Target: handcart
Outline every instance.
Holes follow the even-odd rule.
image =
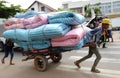
[[[46,49],[37,50],[39,49],[34,49],[26,51],[22,51],[28,56],[24,59],[22,59],[22,61],[26,61],[30,59],[34,59],[34,65],[36,69],[37,70],[42,72],[46,70],[48,65],[48,60],[50,59],[54,62],[56,63],[60,61],[62,57],[62,54],[60,53],[65,52],[69,50],[56,50],[58,49],[54,50],[52,49],[54,48],[50,47]]]

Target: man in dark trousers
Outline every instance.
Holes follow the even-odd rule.
[[[4,48],[5,54],[3,58],[1,60],[2,64],[6,63],[5,62],[5,58],[7,58],[10,52],[11,57],[10,60],[10,65],[14,65],[13,61],[12,63],[14,55],[13,49],[14,45],[14,43],[10,40],[12,39],[6,39],[5,41]]]
[[[99,42],[100,37],[104,31],[105,30],[107,30],[109,26],[110,22],[110,20],[106,18],[107,19],[103,19],[102,22],[102,26],[96,28],[91,30],[91,31],[86,34],[85,39],[88,39],[84,42],[86,42],[85,46],[89,46],[89,51],[88,55],[74,62],[75,65],[79,68],[80,68],[79,62],[80,63],[84,61],[89,58],[94,54],[96,55],[96,58],[93,65],[91,69],[91,72],[99,73],[101,72],[97,69],[96,68],[101,58],[101,56],[98,50],[97,45],[98,40]]]

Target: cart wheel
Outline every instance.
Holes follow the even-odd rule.
[[[34,64],[35,68],[39,71],[45,71],[47,68],[48,60],[43,56],[36,56],[34,60]]]
[[[60,61],[62,57],[62,54],[61,53],[57,53],[55,54],[51,54],[50,57],[52,60],[52,61],[56,63]]]

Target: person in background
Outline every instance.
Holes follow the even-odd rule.
[[[104,43],[103,44],[102,48],[107,48],[106,45],[106,40],[108,36],[107,30],[103,30],[103,32],[98,43],[98,47],[100,47],[100,44]]]
[[[102,48],[107,48],[106,45],[106,41],[108,37],[108,31],[103,29],[103,31],[99,41],[98,42],[98,46],[99,48],[102,43]],[[102,21],[101,23],[102,19],[105,19],[106,17],[102,18],[104,17],[100,17],[99,20],[100,24],[99,22],[99,26],[102,26]],[[110,28],[110,23],[109,25]],[[108,21],[110,22],[110,20]],[[109,18],[107,18],[107,19],[108,19]]]
[[[110,25],[107,31],[108,32],[107,36],[107,40],[109,43],[110,40],[109,39],[111,38],[111,42],[113,42],[114,41],[112,35],[112,25]]]
[[[108,29],[107,32],[107,38],[106,38],[109,43],[110,40],[109,39],[111,38],[111,42],[113,42],[112,31],[112,26],[111,21]],[[107,16],[103,17],[108,19],[108,17]]]
[[[6,63],[5,62],[5,58],[7,58],[10,52],[11,57],[10,58],[10,65],[14,65],[13,61],[12,63],[14,55],[13,49],[14,45],[14,43],[10,40],[12,39],[7,39],[5,40],[4,49],[5,55],[4,56],[1,60],[2,64]]]
[[[92,57],[93,54],[97,55],[96,56],[96,58],[93,65],[91,69],[91,72],[99,73],[101,72],[97,69],[96,68],[101,58],[101,53],[100,55],[99,51],[97,47],[97,43],[99,40],[104,30],[107,30],[109,26],[110,22],[110,20],[108,19],[103,19],[102,22],[102,26],[96,28],[91,30],[89,33],[88,31],[84,38],[85,40],[85,45],[83,46],[87,47],[85,46],[89,46],[89,50],[88,55],[87,55],[84,57],[80,59],[75,61],[74,63],[79,69],[80,67],[80,65],[79,64],[91,57]]]

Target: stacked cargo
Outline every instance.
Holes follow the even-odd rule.
[[[38,49],[43,49],[47,48],[51,46],[56,48],[58,49],[69,50],[80,49],[84,44],[84,36],[89,30],[88,28],[82,25],[80,25],[86,21],[84,16],[71,12],[60,12],[53,14],[49,14],[33,12],[34,11],[29,11],[25,13],[16,14],[15,17],[11,18],[9,18],[6,22],[5,20],[4,26],[7,30],[3,33],[3,35],[5,38],[9,38],[13,40],[13,41],[19,45],[25,49],[23,50],[30,50],[31,48]]]

